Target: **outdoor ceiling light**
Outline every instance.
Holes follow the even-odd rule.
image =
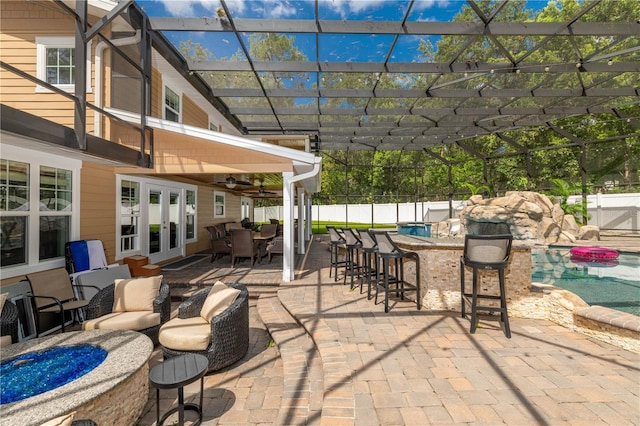
[[[229,178],[227,178],[225,185],[228,189],[232,189],[236,187],[237,184],[235,178],[234,179],[231,175]]]

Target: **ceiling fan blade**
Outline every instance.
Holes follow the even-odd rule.
[[[249,182],[245,181],[236,179],[232,176],[228,176],[224,181],[219,181],[215,182],[218,184],[225,185],[230,185],[237,186],[235,185],[246,186],[254,186]]]

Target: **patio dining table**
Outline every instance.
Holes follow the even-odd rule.
[[[275,233],[264,235],[262,235],[259,231],[255,231],[254,233],[253,231],[253,239],[255,240],[266,241],[270,240],[275,237],[276,234]]]

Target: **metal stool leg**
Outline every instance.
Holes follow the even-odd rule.
[[[501,309],[500,313],[502,322],[504,326],[504,331],[507,338],[511,338],[511,335],[509,322],[507,309],[505,288],[504,273],[504,269],[498,269],[499,276],[500,290],[500,301]]]

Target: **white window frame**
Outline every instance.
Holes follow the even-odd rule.
[[[75,48],[75,37],[71,36],[38,36],[36,39],[37,63],[36,73],[38,79],[46,82],[46,48]],[[91,78],[91,59],[92,43],[90,40],[87,44],[87,53],[86,68],[87,70],[86,93],[92,93]],[[69,93],[75,93],[75,84],[65,84],[57,85],[53,85]],[[36,93],[54,93],[49,89],[40,85],[36,85]]]
[[[116,184],[117,202],[118,208],[116,216],[116,252],[121,253],[123,257],[125,257],[131,254],[137,254],[141,251],[142,235],[142,210],[143,206],[142,183],[140,180],[118,175],[116,179]],[[138,185],[138,196],[139,210],[137,215],[129,215],[137,218],[137,236],[132,240],[134,243],[132,248],[128,250],[122,250],[122,228],[120,220],[122,217],[122,192],[121,194],[123,180],[139,184]]]
[[[183,108],[182,93],[174,88],[171,84],[163,83],[162,102],[162,113],[163,119],[167,120],[166,113],[166,108],[170,108],[172,112],[177,113],[178,117],[178,123],[182,123],[182,112]],[[179,105],[179,109],[180,110],[176,111],[172,108],[166,104],[166,92],[167,88],[178,96]],[[174,120],[169,120],[172,121]]]
[[[208,118],[209,126],[209,130],[219,132],[221,132],[221,125],[215,124],[215,121],[209,114]]]
[[[213,199],[214,205],[214,218],[225,218],[226,216],[226,193],[222,191],[214,191],[214,195]],[[221,214],[218,213],[218,207],[222,207],[222,211]],[[218,203],[218,197],[221,197],[222,201],[221,203]]]
[[[184,188],[184,195],[183,199],[184,209],[184,226],[185,228],[184,233],[185,239],[185,243],[192,243],[197,241],[198,225],[198,208],[197,187],[193,188]],[[193,214],[188,213],[187,206],[187,199],[188,201],[187,192],[191,190],[194,194],[194,201],[195,201]],[[187,227],[187,218],[193,215],[194,229],[194,234],[192,238],[187,238],[186,225]]]
[[[29,194],[29,200],[30,210],[26,212],[27,220],[27,263],[19,265],[8,266],[1,269],[3,278],[9,278],[23,275],[34,272],[65,266],[65,256],[39,261],[39,235],[40,217],[44,215],[67,215],[66,212],[46,212],[40,211],[40,170],[42,166],[70,170],[72,174],[72,206],[70,214],[71,219],[69,241],[78,240],[80,233],[80,191],[81,185],[80,180],[82,161],[49,153],[44,153],[4,144],[1,155],[2,159],[21,162],[29,164],[30,181]],[[13,215],[11,211],[1,211],[3,215]]]

